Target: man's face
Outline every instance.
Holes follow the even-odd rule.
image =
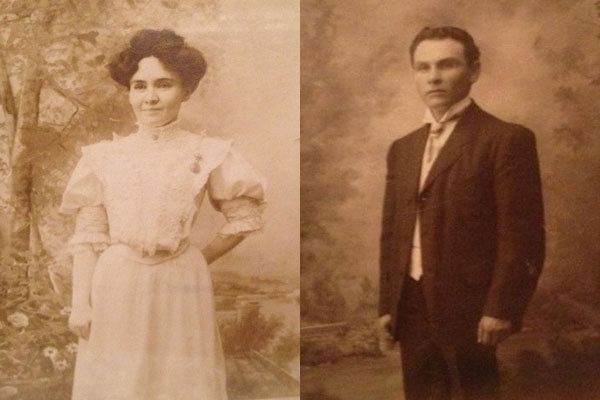
[[[472,84],[476,81],[479,75],[479,63],[469,66],[466,60],[462,43],[450,38],[446,39],[433,39],[421,41],[415,50],[413,56],[413,68],[416,85],[420,96],[436,118],[440,118],[451,106],[468,95]]]

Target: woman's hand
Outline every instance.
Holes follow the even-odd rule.
[[[92,312],[91,307],[87,306],[88,307],[80,307],[72,311],[69,320],[69,327],[71,331],[84,340],[88,340],[89,338],[91,327],[91,316]]]
[[[97,259],[97,256],[90,244],[73,254],[73,269],[72,278],[73,282],[72,289],[72,311],[69,320],[69,328],[81,338],[86,340],[89,338],[92,312],[90,302],[91,284]]]

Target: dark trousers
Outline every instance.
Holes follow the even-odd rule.
[[[473,344],[457,346],[441,346],[433,339],[427,316],[427,311],[421,283],[407,276],[404,284],[402,297],[399,306],[398,336],[400,341],[405,396],[405,400],[447,400],[451,399],[470,400],[487,400],[498,399],[498,366],[494,347]]]

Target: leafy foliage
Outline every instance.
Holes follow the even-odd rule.
[[[343,321],[347,315],[346,301],[339,286],[339,279],[336,279],[337,275],[331,267],[326,266],[319,270],[312,271],[308,280],[302,282],[303,286],[301,292],[301,314],[304,319],[324,322],[334,322]]]
[[[4,300],[0,307],[0,375],[0,385],[15,387],[21,399],[63,399],[69,397],[76,349],[76,337],[68,330],[67,321],[69,310],[59,302],[51,287],[47,274],[45,279],[39,276],[31,278],[32,271],[46,271],[46,265],[52,261],[49,257],[23,257],[18,254],[1,258],[1,267],[3,272],[0,276],[0,295]],[[34,264],[41,264],[42,267],[35,268]]]
[[[269,352],[270,359],[280,366],[285,369],[288,364],[298,356],[298,352],[300,339],[298,334],[294,329],[288,328],[283,335],[280,335]]]
[[[223,339],[223,349],[226,354],[245,354],[254,350],[259,352],[265,350],[270,345],[284,325],[282,316],[270,316],[266,317],[257,309],[246,313],[236,320],[228,320],[222,323],[220,327],[221,335]]]

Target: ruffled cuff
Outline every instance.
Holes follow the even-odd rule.
[[[227,222],[218,233],[221,236],[225,236],[240,235],[245,236],[248,234],[262,229],[264,222],[262,218],[262,212],[265,206],[264,202],[248,197],[241,197],[230,200],[224,200],[220,202],[220,209],[226,218]]]
[[[87,206],[79,209],[76,220],[75,232],[68,244],[68,249],[72,254],[91,249],[95,252],[103,251],[110,243],[110,237],[108,233],[108,226],[106,212],[103,206]]]

